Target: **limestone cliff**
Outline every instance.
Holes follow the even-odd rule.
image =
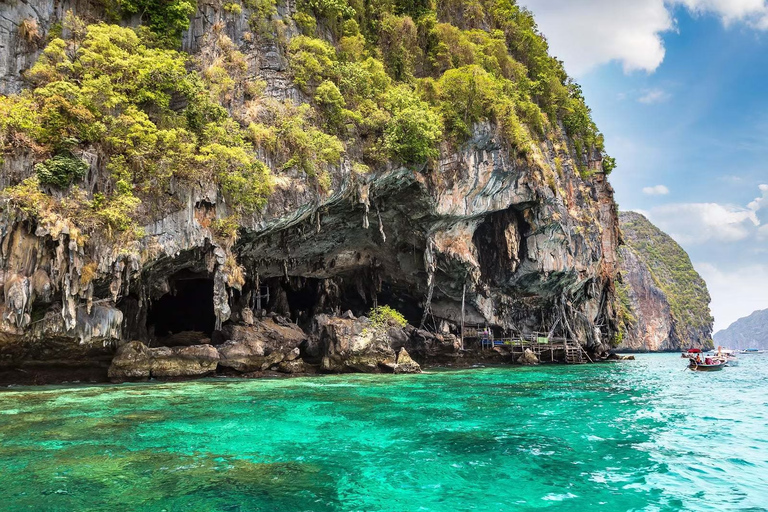
[[[649,222],[643,215],[633,212],[621,212],[619,216],[621,229],[625,245],[619,249],[621,282],[617,286],[622,307],[623,331],[618,350],[649,351],[675,351],[692,347],[699,348],[712,346],[712,319],[709,308],[710,298],[704,281],[694,269],[687,254],[676,242]]]
[[[139,183],[135,163],[131,169],[136,211],[118,211],[137,227],[131,231],[102,212],[91,223],[92,213],[117,196],[120,183],[114,167],[134,156],[99,140],[76,139],[67,151],[88,166],[81,176],[59,186],[39,186],[28,178],[41,175],[39,163],[59,149],[45,149],[45,140],[10,126],[5,147],[0,182],[8,189],[0,220],[0,257],[3,291],[0,362],[5,368],[48,363],[77,365],[110,360],[116,349],[138,339],[150,347],[171,346],[177,333],[199,331],[201,347],[232,342],[226,326],[252,324],[251,311],[263,310],[287,317],[310,333],[314,317],[350,310],[358,317],[379,303],[400,309],[410,323],[450,336],[458,335],[462,300],[466,303],[466,321],[515,332],[546,331],[575,338],[592,351],[602,353],[617,333],[614,280],[617,269],[618,222],[612,189],[605,176],[600,136],[580,131],[579,122],[591,123],[577,88],[555,68],[553,90],[515,92],[527,98],[511,111],[472,114],[468,104],[461,120],[431,95],[430,75],[443,79],[451,69],[469,70],[472,81],[487,72],[476,64],[460,67],[424,37],[492,33],[504,40],[506,18],[488,3],[486,15],[470,19],[457,14],[448,2],[438,2],[437,12],[415,17],[396,9],[377,16],[382,28],[355,50],[368,17],[328,13],[301,2],[200,2],[180,39],[181,49],[193,57],[186,65],[212,91],[227,87],[217,98],[237,127],[251,126],[252,140],[244,142],[269,173],[269,195],[257,208],[243,209],[231,192],[258,178],[247,175],[228,182],[231,170],[182,175],[172,168],[169,178]],[[55,35],[74,38],[86,29],[61,23],[68,11],[89,22],[111,20],[107,2],[79,0],[11,0],[0,5],[0,91],[10,96],[33,87],[24,77],[31,76],[50,87],[49,76],[29,69]],[[383,59],[390,89],[400,83],[421,94],[418,104],[443,124],[433,153],[415,154],[393,148],[404,140],[385,126],[398,120],[397,93],[386,92],[368,101],[334,96],[345,85],[342,71],[305,80],[299,71],[310,69],[296,41],[309,47],[310,58],[360,62],[347,55],[363,51],[371,70]],[[330,135],[308,155],[299,155],[300,145],[277,149],[294,135],[285,124],[273,130],[274,140],[258,134],[288,108],[287,121],[305,119],[297,104],[312,108],[301,136],[326,130]],[[413,58],[391,49],[387,22],[414,36]],[[507,56],[505,87],[526,83],[526,64]],[[147,365],[161,357],[182,357],[182,349],[158,355],[132,344],[129,351]],[[168,119],[180,111],[190,120],[192,100],[170,94]],[[217,164],[199,147],[192,167]],[[227,80],[215,78],[228,59],[237,61]],[[381,113],[389,119],[380,129],[365,124]],[[338,159],[322,156],[338,139]],[[141,17],[123,15],[123,24],[138,25]],[[514,16],[529,16],[507,1]],[[315,39],[304,37],[310,22]],[[151,158],[170,158],[166,149]],[[345,107],[331,111],[332,99]],[[516,121],[525,114],[539,121]],[[399,54],[408,69],[401,73]]]
[[[768,348],[768,310],[758,310],[745,317],[738,319],[725,329],[718,331],[714,337],[714,342],[719,345],[732,349],[744,349],[755,348],[764,350]]]

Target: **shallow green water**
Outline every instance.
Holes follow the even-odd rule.
[[[371,511],[638,510],[768,510],[768,356],[742,356],[742,366],[710,374],[681,371],[685,363],[675,355],[653,355],[615,364],[524,368],[511,367],[442,372],[412,376],[334,376],[281,380],[213,380],[181,383],[11,389],[0,393],[0,510],[14,510]]]

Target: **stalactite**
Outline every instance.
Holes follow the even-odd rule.
[[[427,317],[430,311],[432,298],[434,289],[434,276],[436,268],[435,249],[435,244],[433,235],[430,235],[427,240],[424,256],[425,269],[427,273],[427,294],[422,318],[420,324],[420,328],[424,329]]]
[[[369,229],[369,220],[368,218],[370,201],[369,200],[369,185],[365,184],[358,187],[358,200],[360,204],[363,204],[364,208],[364,212],[363,216],[362,225],[363,229]]]
[[[378,219],[379,227],[379,231],[382,238],[382,243],[386,242],[386,234],[385,234],[382,220],[380,212],[378,206],[378,204],[374,203],[375,206]]]

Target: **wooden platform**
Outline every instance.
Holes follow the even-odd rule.
[[[585,363],[589,358],[581,345],[575,340],[559,337],[550,337],[545,333],[531,333],[513,337],[495,337],[487,330],[476,327],[465,327],[464,339],[478,339],[482,349],[493,349],[497,347],[506,347],[513,353],[521,353],[529,349],[541,359],[545,360],[554,361],[554,351],[563,351],[565,355],[565,362],[569,364],[578,364]],[[545,358],[548,352],[549,358]]]

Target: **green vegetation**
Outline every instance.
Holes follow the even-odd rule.
[[[436,158],[438,154],[437,147],[442,136],[439,116],[426,103],[415,96],[407,86],[402,85],[387,91],[383,98],[386,111],[391,116],[387,122],[384,132],[384,145],[390,156],[404,162],[409,163],[423,162],[430,158]]]
[[[190,17],[195,13],[197,6],[197,0],[102,0],[114,21],[133,15],[139,15],[143,24],[148,28],[152,36],[152,43],[165,48],[175,48],[179,46],[182,34],[189,26]]]
[[[385,328],[389,325],[394,325],[404,327],[407,323],[407,322],[403,315],[396,310],[386,305],[384,306],[378,306],[370,310],[368,317],[374,330]]]
[[[421,164],[436,156],[444,133],[455,146],[465,143],[475,123],[491,120],[518,156],[529,157],[533,143],[555,135],[562,127],[571,140],[581,174],[586,177],[590,157],[596,153],[604,155],[603,172],[612,172],[616,162],[605,154],[602,140],[578,85],[569,79],[559,61],[548,55],[548,47],[529,12],[510,0],[392,0],[372,3],[355,0],[301,0],[293,18],[304,35],[292,39],[288,46],[288,56],[296,84],[315,98],[329,133],[342,134],[352,126],[365,143],[364,158],[370,166],[391,158],[406,165]],[[315,36],[329,32],[335,35],[333,43]]]
[[[165,194],[172,179],[196,182],[200,180],[218,182],[226,198],[237,211],[249,213],[263,206],[271,187],[268,169],[255,158],[255,150],[247,140],[245,132],[218,102],[222,94],[222,82],[188,70],[186,57],[176,51],[149,47],[135,31],[113,25],[97,24],[86,26],[77,18],[67,19],[68,39],[53,38],[27,76],[35,87],[18,95],[0,96],[0,149],[6,152],[29,147],[42,157],[53,155],[36,166],[37,177],[5,193],[20,204],[32,203],[36,198],[31,189],[37,184],[70,189],[67,198],[52,207],[89,230],[103,228],[110,233],[135,229],[141,200]],[[94,147],[105,157],[106,165],[93,170],[105,179],[97,181],[97,189],[88,195],[78,184],[88,167],[77,155],[86,147]],[[220,67],[227,75],[226,60]]]
[[[530,13],[512,0],[385,0],[377,3],[358,0],[299,0],[290,20],[279,16],[276,0],[239,0],[219,4],[223,12],[237,16],[247,9],[254,36],[274,41],[287,60],[293,79],[309,100],[304,104],[262,97],[267,83],[249,74],[248,61],[216,22],[205,38],[204,49],[194,60],[175,50],[197,7],[197,0],[99,0],[112,22],[137,15],[143,24],[135,29],[100,23],[90,25],[71,15],[50,30],[47,45],[37,63],[26,74],[30,87],[19,95],[0,96],[0,154],[30,149],[36,156],[35,176],[5,192],[17,205],[38,215],[68,217],[86,232],[137,233],[137,226],[151,217],[158,206],[173,208],[172,201],[157,201],[171,196],[174,182],[217,183],[230,209],[241,215],[262,209],[273,186],[269,171],[255,156],[262,151],[279,171],[302,171],[322,191],[332,187],[330,168],[340,164],[345,154],[356,175],[389,163],[430,170],[443,144],[458,147],[467,142],[476,123],[490,122],[515,158],[532,160],[536,144],[565,134],[584,178],[595,154],[603,154],[603,170],[610,173],[616,162],[607,155],[578,85],[569,80],[560,62],[553,58]],[[35,205],[38,190],[54,192],[65,199]],[[286,40],[285,23],[295,23],[302,34]],[[99,155],[90,170],[81,158],[87,152]],[[37,37],[31,25],[20,28],[28,39]],[[84,190],[81,182],[87,173],[94,189]]]
[[[35,170],[40,183],[47,185],[53,185],[61,188],[65,188],[73,182],[82,179],[85,175],[88,169],[88,165],[82,160],[70,154],[61,154],[53,157],[35,166]]]
[[[264,100],[264,106],[268,123],[253,123],[249,126],[250,138],[258,146],[268,151],[274,158],[280,169],[285,170],[293,168],[299,169],[311,177],[316,177],[323,171],[322,164],[333,165],[338,164],[344,151],[344,146],[338,138],[324,132],[312,124],[312,118],[316,113],[307,103],[295,107],[289,99],[282,102],[275,100]]]
[[[657,228],[641,215],[633,212],[621,212],[620,217],[621,228],[625,242],[629,248],[637,254],[639,259],[647,265],[656,286],[663,291],[670,305],[671,313],[677,324],[676,331],[683,341],[687,343],[686,334],[690,329],[696,330],[710,329],[713,321],[709,308],[710,298],[705,282],[695,270],[686,252],[670,237]]]

